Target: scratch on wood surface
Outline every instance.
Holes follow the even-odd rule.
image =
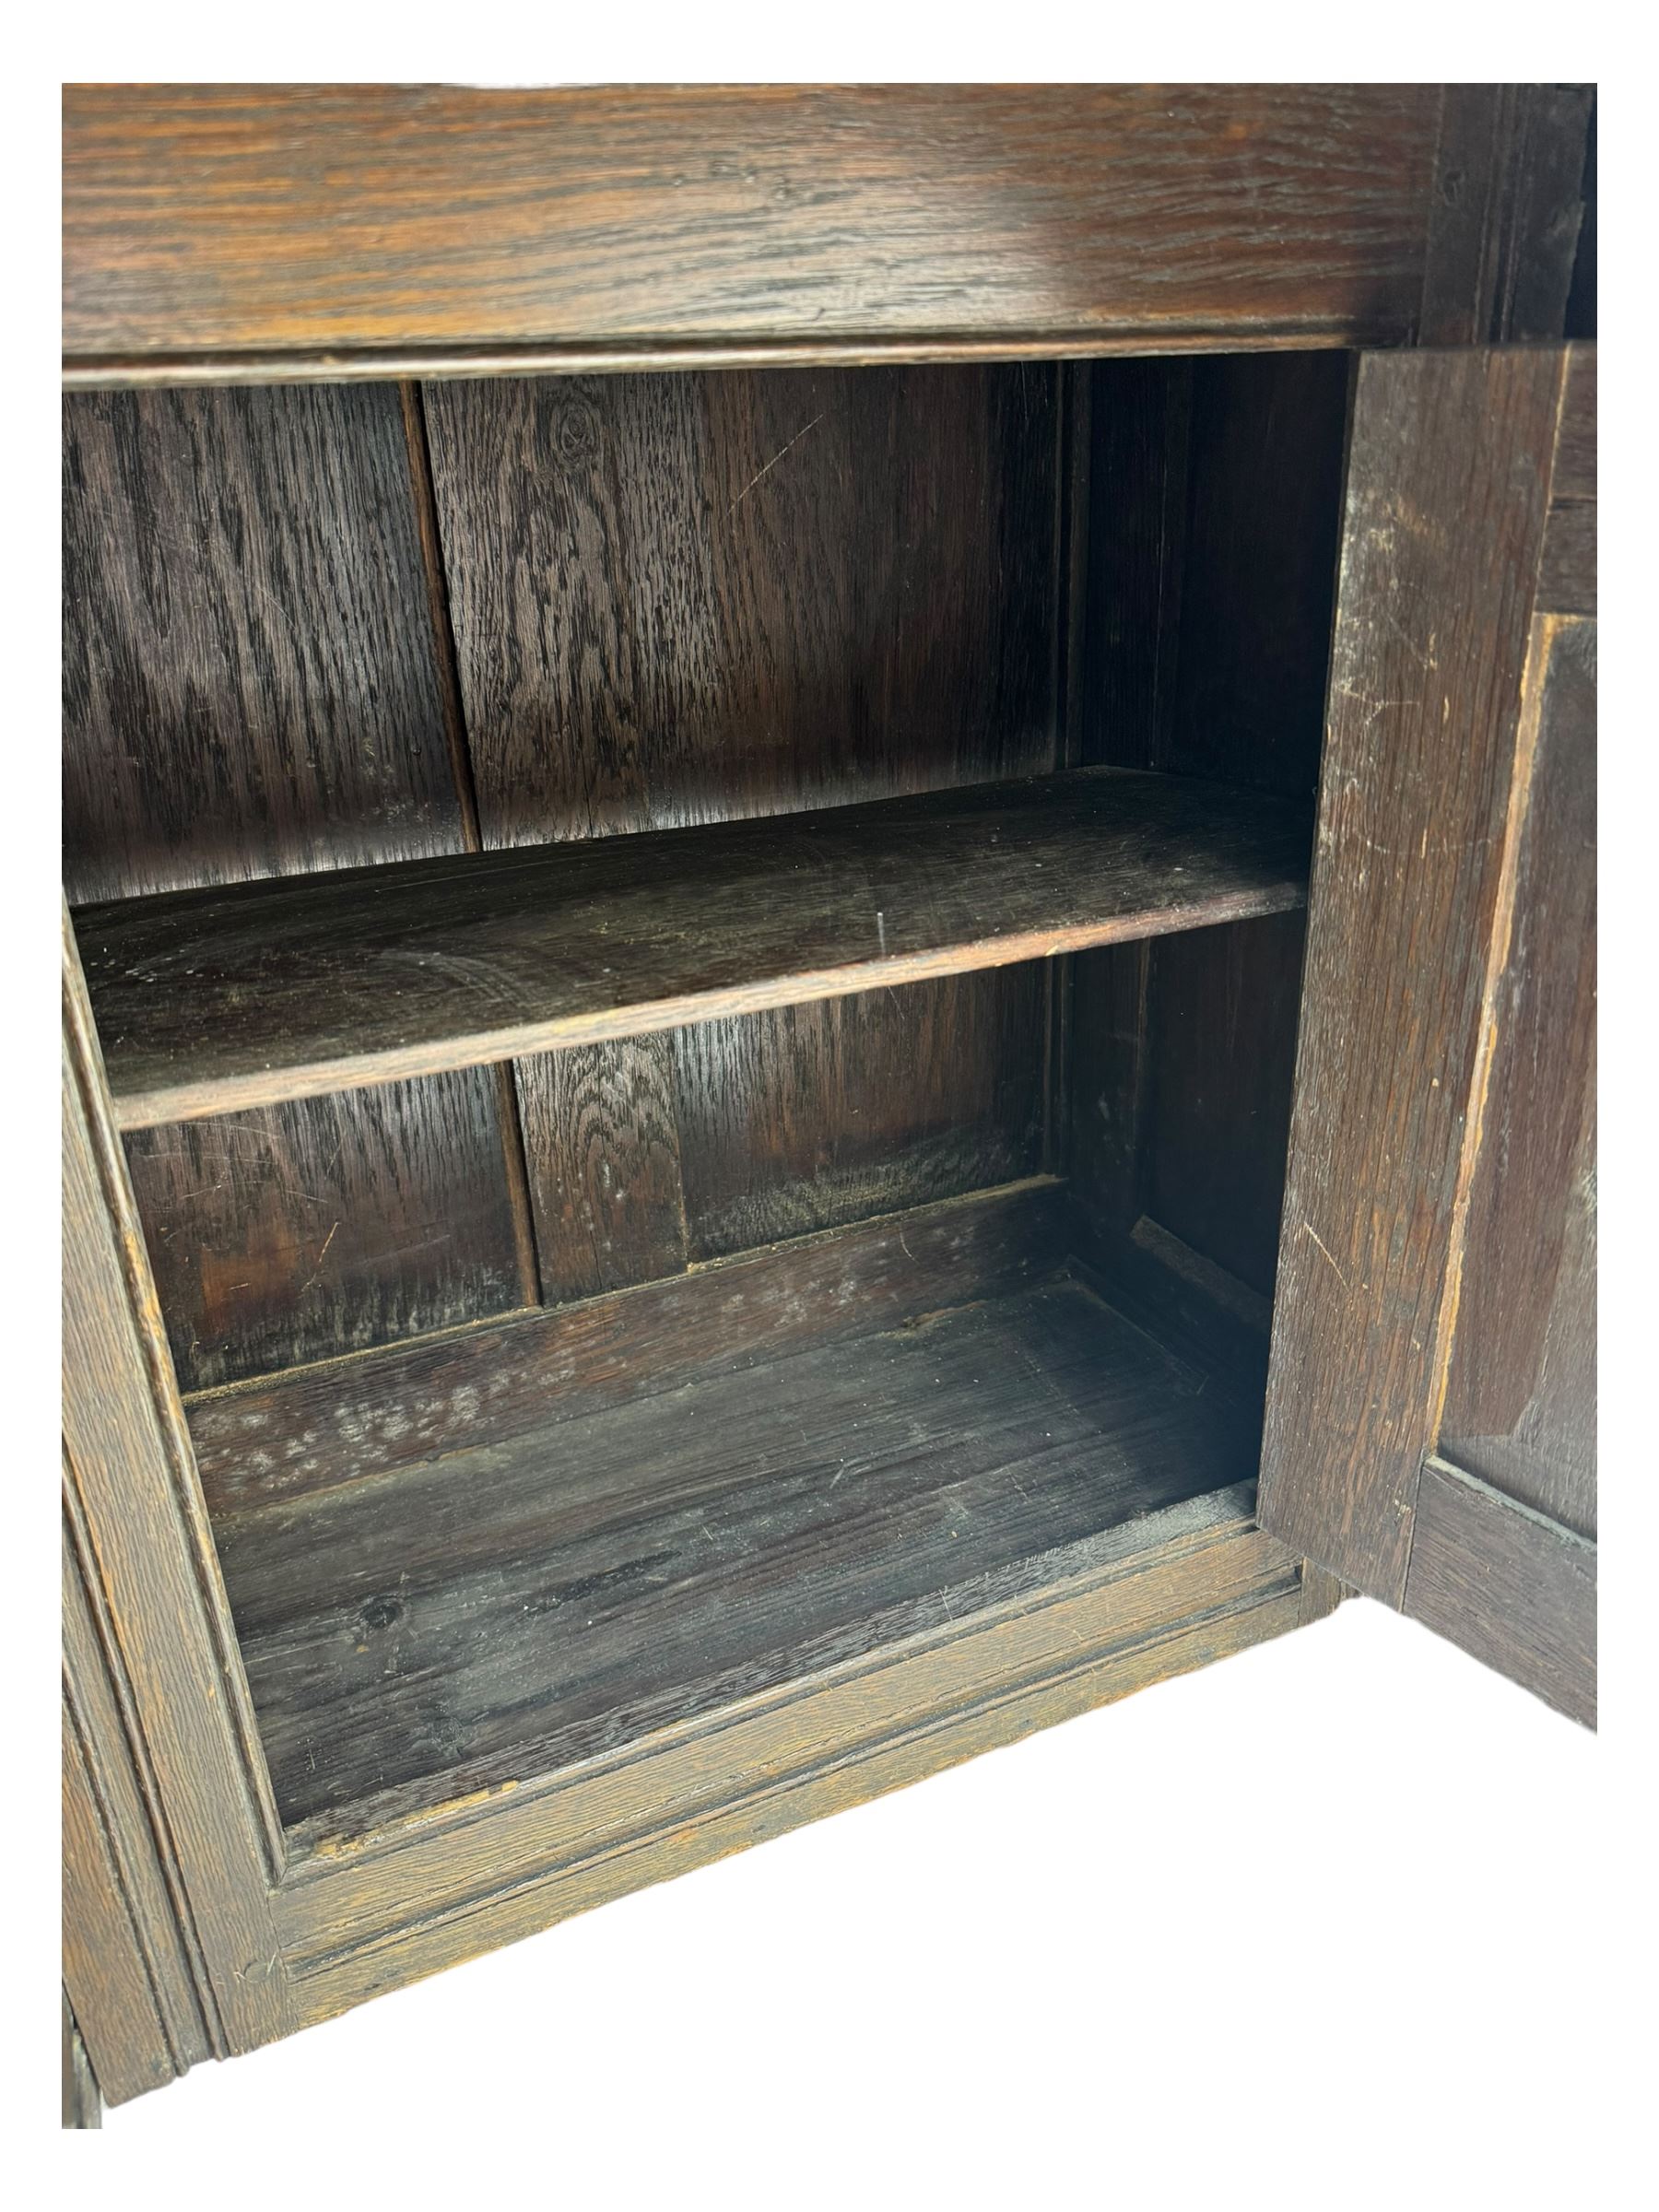
[[[1312,1228],[1311,1223],[1304,1220],[1301,1226],[1301,1233],[1309,1237],[1337,1275],[1346,1291],[1351,1288],[1344,1272],[1326,1245]]]
[[[729,517],[762,479],[810,429],[824,418],[823,410],[819,415],[794,434],[776,454],[758,471],[732,502],[728,510]]]
[[[320,1249],[314,1269],[300,1288],[299,1295],[303,1295],[319,1280],[326,1253],[335,1238],[342,1221],[337,1218],[330,1230]]]

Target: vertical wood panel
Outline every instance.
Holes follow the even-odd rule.
[[[1060,642],[1058,378],[1053,369],[972,369],[512,381],[426,388],[433,477],[484,843],[500,846],[771,813],[1012,775],[1054,763]],[[530,1062],[519,1067],[521,1107],[549,1299],[656,1277],[695,1254],[778,1237],[1027,1171],[1029,1086],[996,1058],[1013,1050],[1040,1070],[1044,1038],[1024,1006],[1037,985],[971,978],[944,993],[902,994],[922,1027],[919,1044],[873,999],[708,1027],[673,1041],[675,1130],[663,1119],[660,1060],[608,1046],[563,1077]]]
[[[691,1027],[673,1034],[677,1089],[681,1108],[688,1249],[693,1258],[707,1258],[1021,1178],[1042,1168],[1046,977],[1035,964]]]
[[[1462,1278],[1440,1444],[1449,1459],[1585,1538],[1596,1535],[1595,1045],[1596,626],[1592,620],[1537,624],[1528,681],[1541,695],[1530,795],[1518,851],[1511,950],[1494,998],[1496,1034],[1480,1149],[1471,1181]]]
[[[1290,1116],[1303,949],[1303,916],[1297,913],[1174,937],[1147,948],[1151,957],[1145,1208],[1163,1227],[1256,1291],[1271,1297],[1275,1277]]]
[[[1465,346],[1508,340],[1547,340],[1561,335],[1581,229],[1594,88],[1585,86],[1459,84],[1441,87],[1441,112],[1430,200],[1418,339],[1430,346]]]
[[[533,1138],[527,1153],[542,1277],[549,1302],[594,1295],[683,1270],[688,1253],[674,1079],[675,1037],[658,1034],[528,1057],[515,1064],[523,1124]]]
[[[1092,371],[1092,483],[1082,721],[1085,758],[1311,794],[1320,761],[1351,360],[1343,353],[1100,364]],[[1078,961],[1074,1004],[1078,1185],[1109,1232],[1127,1233],[1143,1209],[1184,1242],[1258,1291],[1270,1290],[1276,1257],[1299,1003],[1301,918],[1218,929]]]
[[[112,1671],[118,1669],[127,1699],[134,1778],[177,1884],[177,1920],[209,2041],[218,2052],[242,2050],[284,2032],[288,1988],[271,1920],[271,1888],[283,1858],[279,1828],[204,1504],[110,1108],[67,913],[64,932],[63,1206],[63,1374],[65,1491],[90,1605],[103,1613]],[[83,2014],[89,2048],[99,2049],[99,2032]]]
[[[522,1302],[511,1208],[500,1159],[495,1072],[486,1067],[130,1134],[124,1146],[175,1359],[183,1386],[196,1390],[505,1311]]]
[[[65,886],[75,900],[457,851],[464,835],[404,415],[395,387],[74,396],[65,406]],[[187,1388],[502,1309],[522,1297],[493,1081],[472,1076],[312,1102],[133,1141],[130,1161],[182,1380]]]
[[[1515,831],[1535,723],[1520,714],[1528,625],[1547,498],[1561,371],[1558,351],[1366,356],[1358,380],[1263,1468],[1262,1522],[1341,1577],[1397,1605],[1403,1595],[1418,1472],[1441,1416],[1471,1169],[1485,1108],[1494,973],[1509,927]]]

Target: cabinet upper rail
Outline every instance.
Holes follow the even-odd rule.
[[[1305,901],[1310,815],[1300,806],[1179,777],[1092,769],[819,811],[182,892],[81,910],[76,925],[120,1125],[156,1125],[755,1010],[1296,908]]]
[[[1215,343],[1396,343],[1416,328],[1423,294],[1442,124],[1440,86],[684,86],[493,89],[411,85],[66,87],[64,150],[65,352],[77,373],[143,374],[145,357],[260,357],[265,373],[330,374],[361,351],[436,356],[595,346],[621,359],[649,347],[894,338],[1210,337]]]

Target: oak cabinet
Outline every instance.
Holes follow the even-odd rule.
[[[1589,94],[1571,88],[1272,88],[475,94],[404,88],[70,88],[65,139],[65,2036],[114,2101],[550,1921],[1328,1612],[1347,1586],[1405,1608],[1583,1719],[1594,1700],[1594,372],[1578,235]]]

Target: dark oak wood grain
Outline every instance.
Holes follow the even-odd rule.
[[[453,1801],[359,1838],[323,1819],[293,1832],[297,1866],[280,1899],[286,1947],[307,2018],[320,2018],[406,1979],[877,1794],[1112,1698],[1300,1625],[1308,1597],[1294,1560],[1252,1525],[1247,1487],[1166,1508],[1049,1556],[1053,1580],[970,1610],[870,1657],[754,1695],[740,1711],[644,1739],[569,1775]]]
[[[93,375],[203,356],[243,356],[256,374],[337,371],[343,357],[462,361],[475,348],[519,362],[645,359],[657,344],[794,343],[819,353],[901,338],[1088,341],[1386,342],[1408,337],[1418,314],[1441,95],[1433,86],[670,87],[517,91],[411,86],[206,87],[67,87],[65,106],[65,353]]]
[[[1150,947],[1142,1206],[1159,1224],[1265,1297],[1273,1295],[1289,1132],[1303,955],[1302,916],[1288,914],[1171,939]]]
[[[548,1304],[590,1296],[682,1271],[688,1261],[688,1230],[674,1084],[674,1055],[678,1033],[644,1036],[527,1057],[515,1064],[514,1074],[524,1129],[544,1295]]]
[[[1041,966],[1028,963],[985,975],[954,976],[818,1006],[792,1006],[677,1030],[671,1040],[681,1110],[688,1247],[693,1258],[703,1259],[1022,1179],[1042,1170],[1046,998]]]
[[[114,1094],[126,1126],[141,1126],[647,1030],[1299,906],[1305,821],[1299,808],[1179,779],[1100,770],[792,817],[194,893],[84,911],[78,927]]]
[[[1488,1092],[1496,982],[1512,917],[1514,845],[1530,766],[1534,722],[1521,715],[1528,628],[1549,486],[1562,366],[1559,350],[1364,358],[1359,370],[1263,1465],[1263,1522],[1345,1580],[1398,1605],[1404,1593],[1418,1471],[1441,1418],[1470,1189]]]
[[[1594,1726],[1596,1712],[1596,1547],[1441,1458],[1431,1458],[1423,1469],[1404,1610],[1585,1725]]]
[[[477,1069],[130,1133],[127,1158],[181,1385],[194,1390],[505,1312],[524,1304],[491,1070]]]
[[[1594,617],[1596,611],[1596,347],[1593,345],[1575,345],[1569,349],[1551,491],[1551,502],[1541,562],[1537,601],[1538,610]]]
[[[125,1744],[106,1727],[96,1734],[100,1760],[120,1755],[129,1771],[126,1790],[142,1799],[182,1955],[209,2047],[220,2054],[272,2039],[288,2027],[285,1973],[270,1915],[270,1888],[282,1862],[281,1833],[117,1137],[65,912],[64,926],[64,1457],[65,1509],[76,1565]],[[76,1978],[72,1943],[70,1989],[94,2048],[117,2019],[93,2017],[92,1985]],[[142,2047],[108,2065],[106,2094],[142,2060]],[[91,1730],[65,1740],[65,1759],[86,1761]],[[98,1880],[98,1860],[79,1853],[71,1879]],[[95,1800],[78,1781],[69,1790],[88,1820]],[[72,1652],[85,1654],[85,1638],[71,1615]]]
[[[76,394],[65,402],[65,881],[71,903],[459,851],[462,838],[412,499],[404,422],[395,389]]]
[[[428,387],[435,490],[484,844],[495,848],[778,813],[1051,769],[1054,763],[1059,417],[1053,369],[958,369],[506,382]],[[519,1063],[516,1078],[548,1298],[578,1296],[663,1275],[694,1258],[1023,1172],[1030,1160],[1028,1097],[1046,1051],[1027,1011],[1009,1023],[1010,985],[991,978],[708,1024],[667,1041],[624,1041]],[[1013,989],[1036,1007],[1042,985],[1034,975]]]
[[[488,1443],[499,1443],[606,1406],[792,1356],[811,1346],[896,1327],[950,1304],[1012,1294],[1052,1275],[1065,1256],[1065,1192],[1052,1178],[924,1207],[697,1268],[684,1277],[316,1366],[192,1397],[187,1409],[202,1481],[215,1519]]]
[[[144,1753],[106,1601],[97,1588],[89,1529],[66,1467],[62,1590],[62,1712],[63,1975],[90,2034],[98,2079],[112,2104],[163,2084],[213,2052],[199,1985],[199,1953],[179,1912],[176,1869],[156,1827],[154,1780]]]
[[[134,895],[461,851],[467,839],[441,652],[432,623],[404,407],[392,389],[75,395],[65,406],[65,873],[71,900]],[[518,1305],[534,1286],[511,1210],[497,1078],[473,1075],[365,1098],[296,1103],[194,1133],[134,1140],[129,1161],[182,1381],[192,1386]]]
[[[1480,1147],[1470,1179],[1463,1275],[1438,1441],[1447,1459],[1586,1539],[1596,1535],[1596,866],[1595,623],[1539,623],[1527,683],[1538,692],[1537,724],[1524,819],[1518,835],[1510,947],[1493,995],[1496,1028]]]
[[[516,1441],[222,1523],[219,1547],[279,1801],[289,1824],[418,1783],[429,1802],[559,1769],[915,1632],[1036,1580],[1026,1562],[1188,1495],[1229,1487],[1250,1472],[1250,1441],[1227,1400],[1077,1287],[1059,1285],[646,1398]]]
[[[1419,343],[1437,346],[1556,339],[1561,336],[1584,209],[1585,158],[1594,99],[1590,85],[1446,85],[1443,88],[1418,332]]]
[[[1079,723],[1083,758],[1214,776],[1292,794],[1312,790],[1321,752],[1349,380],[1347,356],[1310,354],[1097,365],[1091,371],[1092,507]],[[1259,1292],[1270,1289],[1276,1260],[1300,992],[1300,922],[1288,916],[1086,956],[1075,961],[1071,1007],[1074,1165],[1080,1194],[1108,1234],[1123,1239],[1143,1216]],[[1139,1279],[1139,1256],[1122,1246],[1109,1271]]]
[[[1053,370],[952,368],[434,384],[426,394],[436,494],[485,846],[497,847],[789,811],[1042,771],[1054,766],[1052,659],[1055,624],[1056,407]]]

